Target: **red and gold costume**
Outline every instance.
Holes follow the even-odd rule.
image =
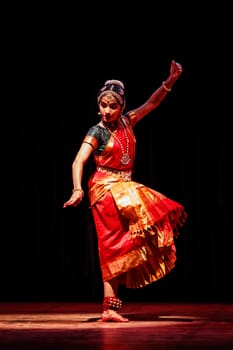
[[[89,197],[98,238],[98,248],[103,281],[108,281],[118,276],[122,276],[122,282],[129,288],[140,288],[157,280],[169,273],[174,266],[176,259],[176,249],[173,238],[178,234],[178,230],[183,224],[186,218],[186,214],[182,205],[168,198],[156,191],[132,180],[132,172],[135,156],[135,148],[136,142],[132,127],[133,123],[129,115],[121,116],[119,125],[114,134],[99,124],[91,127],[83,140],[94,148],[94,158],[97,168],[88,181]],[[127,160],[122,162],[123,148],[127,154]]]

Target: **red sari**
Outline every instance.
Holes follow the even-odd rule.
[[[130,122],[127,117],[121,116],[122,123],[116,130],[117,139],[112,133],[102,147],[101,140],[107,131],[102,127],[98,126],[100,133],[95,133],[96,126],[90,129],[83,141],[89,143],[95,148],[94,157],[96,169],[88,181],[89,197],[98,238],[98,248],[103,281],[108,281],[120,275],[127,288],[138,288],[143,287],[163,277],[170,272],[175,265],[176,257],[176,249],[173,238],[178,234],[178,230],[185,222],[186,214],[182,205],[166,197],[158,192],[132,180],[131,174],[135,157],[135,146],[136,142]],[[126,164],[122,164],[122,150],[127,148],[130,161]]]

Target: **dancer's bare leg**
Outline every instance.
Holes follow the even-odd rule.
[[[125,322],[129,321],[128,320],[128,319],[121,316],[117,311],[121,308],[122,304],[120,300],[117,296],[117,294],[119,286],[119,278],[114,278],[114,279],[104,282],[104,297],[103,308],[102,321]]]
[[[117,297],[118,290],[119,286],[119,283],[118,278],[115,278],[109,281],[104,282],[104,297]]]

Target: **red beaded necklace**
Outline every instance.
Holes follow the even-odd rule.
[[[126,149],[124,149],[124,147],[121,141],[116,134],[117,133],[117,129],[116,129],[113,131],[111,131],[104,123],[104,126],[114,138],[117,141],[121,148],[122,153],[121,162],[123,165],[127,165],[130,161],[131,160],[129,154],[129,140],[126,128],[123,124],[121,120],[120,119],[120,123],[123,128],[124,135],[126,140]]]

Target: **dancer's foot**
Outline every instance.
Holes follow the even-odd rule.
[[[111,310],[107,310],[103,312],[102,317],[102,321],[105,322],[127,322],[130,321],[126,318],[125,318],[116,312],[117,311]]]

